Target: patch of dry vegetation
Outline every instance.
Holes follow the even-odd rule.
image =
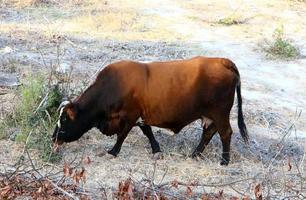
[[[172,22],[166,21],[161,17],[141,13],[136,7],[131,7],[126,3],[118,1],[96,1],[92,0],[86,1],[70,1],[64,2],[48,0],[47,2],[36,0],[30,0],[25,2],[21,1],[22,5],[18,6],[18,1],[7,3],[14,7],[22,7],[18,11],[21,19],[16,18],[8,20],[4,19],[0,26],[2,32],[10,32],[12,29],[22,31],[34,30],[47,36],[57,34],[61,35],[86,36],[102,39],[131,40],[164,41],[175,41],[185,39],[173,30],[165,28],[160,29],[161,26],[166,27],[170,26]],[[22,19],[31,20],[31,23],[25,24]],[[148,28],[147,24],[147,20],[154,21]],[[10,18],[11,12],[5,14]],[[139,1],[140,5],[143,2]]]
[[[273,41],[267,42],[267,47],[264,47],[264,51],[266,51],[268,57],[284,59],[291,59],[296,58],[300,55],[299,50],[289,39],[285,38],[284,31],[284,27],[282,26],[280,27],[275,29],[273,35]]]

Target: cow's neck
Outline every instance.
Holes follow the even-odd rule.
[[[101,109],[99,99],[100,99],[100,95],[96,90],[96,88],[92,85],[80,96],[75,100],[75,102],[78,106],[80,110],[87,119],[87,120],[91,122],[91,126],[94,127],[97,122],[98,119],[103,111],[99,109]]]
[[[76,101],[82,111],[88,112],[89,118],[94,124],[98,124],[102,121],[107,120],[108,115],[114,110],[115,110],[119,107],[121,102],[119,101],[121,96],[120,92],[121,90],[115,77],[107,73],[109,72],[103,70],[98,76],[95,82],[85,90],[85,91],[80,97],[76,99]]]

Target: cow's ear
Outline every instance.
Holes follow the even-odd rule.
[[[77,106],[72,103],[71,103],[67,105],[66,110],[67,115],[72,121],[75,120],[77,113]]]

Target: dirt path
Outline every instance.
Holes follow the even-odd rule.
[[[226,57],[232,59],[237,65],[241,73],[243,88],[243,95],[245,99],[245,106],[247,110],[250,103],[252,112],[265,111],[270,111],[272,115],[277,113],[281,119],[288,122],[293,120],[297,112],[306,110],[306,70],[304,69],[306,65],[306,42],[305,44],[306,35],[300,34],[302,32],[291,33],[299,43],[302,53],[301,58],[291,61],[270,60],[265,57],[263,52],[261,52],[258,46],[259,41],[251,42],[255,38],[239,40],[245,37],[244,31],[236,31],[235,35],[229,34],[224,26],[205,27],[195,20],[191,20],[187,17],[192,15],[191,10],[183,9],[179,1],[171,0],[166,1],[154,1],[153,7],[159,7],[155,13],[170,21],[174,19],[179,22],[173,24],[172,29],[187,37],[189,41],[197,43],[201,45],[207,56]],[[302,114],[300,118],[297,122],[297,131],[296,136],[302,138],[306,138],[306,115]],[[288,20],[292,20],[296,19],[294,14],[290,15],[283,13]],[[255,26],[260,23],[265,24],[264,19],[256,22]],[[231,6],[238,7],[237,2],[233,2]],[[243,4],[241,7],[249,5]],[[261,34],[267,34],[265,31]],[[297,27],[301,25],[297,23]]]

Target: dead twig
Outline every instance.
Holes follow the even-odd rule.
[[[258,175],[251,177],[237,180],[235,181],[224,183],[218,183],[220,184],[216,183],[208,184],[200,183],[194,182],[196,183],[188,184],[183,182],[177,181],[177,184],[183,186],[188,186],[192,185],[190,186],[203,187],[223,187],[232,185],[243,182],[251,180],[254,180]],[[160,188],[166,186],[172,185],[172,182],[166,182],[157,186]]]
[[[46,180],[50,183],[58,190],[67,196],[75,200],[79,200],[79,198],[67,192],[63,189],[57,185],[52,181],[50,179],[46,178],[45,180]]]

